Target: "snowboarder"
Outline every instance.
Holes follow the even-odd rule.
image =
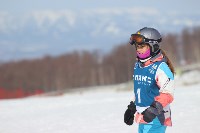
[[[167,126],[172,126],[170,104],[174,99],[173,95],[174,91],[174,75],[175,73],[174,68],[171,62],[165,53],[161,48],[160,50],[160,44],[162,40],[161,34],[157,30],[153,28],[144,27],[135,33],[131,35],[130,40],[130,44],[135,46],[137,54],[137,60],[134,67],[133,82],[134,80],[134,94],[135,100],[130,102],[128,108],[125,112],[124,117],[124,122],[128,125],[132,125],[134,120],[137,123],[139,123],[138,130],[139,133],[165,133]]]

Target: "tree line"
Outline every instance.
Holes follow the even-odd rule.
[[[90,52],[88,51],[76,51],[59,56],[55,57],[47,56],[40,59],[24,60],[19,61],[15,62],[11,62],[5,63],[0,65],[0,93],[7,91],[8,93],[15,92],[19,94],[16,90],[20,90],[21,94],[28,95],[43,92],[48,92],[52,91],[69,89],[90,86],[114,84],[130,81],[132,78],[133,69],[133,65],[136,60],[135,48],[127,43],[117,45],[111,50],[109,54],[102,55],[98,50]],[[167,54],[172,61],[175,67],[185,64],[190,63],[200,62],[200,28],[196,27],[192,29],[187,29],[183,30],[181,34],[168,34],[163,37],[161,48],[165,50]]]

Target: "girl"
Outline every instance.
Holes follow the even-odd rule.
[[[170,104],[173,100],[173,96],[174,88],[173,86],[174,82],[174,75],[175,71],[169,59],[166,55],[163,50],[160,49],[160,43],[162,40],[160,33],[156,29],[144,27],[134,34],[132,34],[130,40],[130,44],[135,46],[137,54],[137,62],[135,63],[134,70],[133,78],[134,84],[134,91],[135,101],[130,103],[124,115],[124,122],[128,125],[132,125],[134,118],[136,123],[139,123],[138,130],[139,133],[165,133],[166,127],[172,125],[171,120],[171,115]]]

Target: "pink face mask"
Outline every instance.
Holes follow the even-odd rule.
[[[146,59],[144,58],[150,57],[150,49],[148,49],[145,53],[141,53],[137,52],[137,56],[141,59]]]

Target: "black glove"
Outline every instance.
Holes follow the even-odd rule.
[[[136,111],[136,106],[134,102],[132,100],[128,106],[128,108],[125,112],[124,117],[124,122],[128,125],[132,125],[133,124],[134,116],[134,115]]]
[[[142,112],[143,116],[143,120],[148,123],[153,121],[154,118],[159,115],[163,113],[164,113],[163,106],[161,105],[162,104],[156,101],[154,101],[150,107],[146,109],[146,110]]]

